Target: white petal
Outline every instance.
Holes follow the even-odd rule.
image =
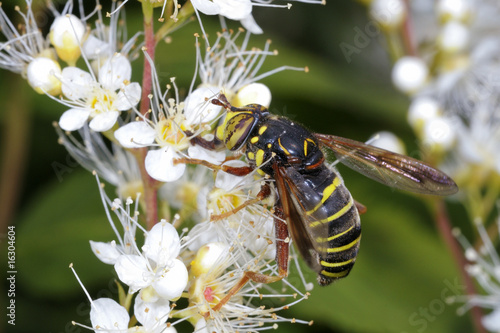
[[[208,0],[192,0],[192,5],[198,10],[203,13],[207,15],[216,15],[220,13],[220,6],[212,1]]]
[[[245,18],[252,13],[252,4],[250,0],[214,0],[214,2],[220,6],[220,12],[219,14],[233,20],[241,20]]]
[[[187,285],[188,279],[188,272],[186,267],[182,261],[175,259],[171,268],[165,269],[159,276],[157,272],[158,278],[153,282],[152,286],[160,296],[165,298],[169,300],[174,300],[180,297],[185,289]]]
[[[160,325],[164,324],[167,320],[171,309],[169,300],[163,299],[159,299],[158,301],[150,303],[151,302],[146,302],[141,298],[142,293],[139,293],[135,299],[134,310],[134,314],[136,318],[144,327],[146,331],[153,331],[153,328],[157,328],[156,332],[165,332],[164,330],[158,329]]]
[[[196,89],[185,99],[184,106],[184,113],[186,118],[186,122],[188,125],[204,123],[209,122],[216,118],[220,113],[222,107],[210,103],[205,99],[213,97],[218,93],[219,89],[212,88],[208,87],[203,87]]]
[[[216,176],[215,185],[216,187],[224,190],[228,192],[232,190],[237,186],[244,184],[247,180],[247,178],[233,175],[222,171],[218,171]],[[238,160],[232,160],[223,164],[229,166],[236,167],[249,166],[242,161]]]
[[[240,20],[240,22],[244,28],[253,34],[261,34],[264,32],[263,31],[258,24],[257,24],[252,15],[249,15],[244,18]]]
[[[165,182],[171,182],[179,179],[183,174],[186,168],[186,164],[181,164],[173,165],[173,158],[179,158],[180,156],[175,152],[173,148],[167,147],[162,148],[148,151],[147,155],[145,159],[145,166],[148,173],[151,177],[157,180]]]
[[[152,273],[148,269],[146,260],[140,256],[136,255],[121,255],[118,259],[114,267],[117,273],[119,279],[130,287],[130,292],[135,292],[140,289],[148,286],[151,284],[153,277]]]
[[[104,41],[99,39],[92,35],[90,35],[87,39],[83,45],[82,50],[83,48],[83,52],[87,58],[91,59],[95,59],[101,56],[105,56],[106,55],[111,51],[111,47],[110,44]]]
[[[114,107],[119,110],[124,111],[130,109],[138,104],[140,100],[141,96],[141,87],[139,83],[135,82],[127,85],[117,94],[117,97],[114,102]]]
[[[94,253],[98,259],[105,263],[114,265],[121,254],[116,248],[116,243],[114,242],[107,243],[90,241],[91,248]]]
[[[157,266],[164,266],[170,264],[179,255],[180,249],[180,240],[176,229],[169,223],[165,221],[162,221],[154,225],[152,229],[148,233],[142,250],[146,256],[157,263]]]
[[[222,163],[225,159],[226,155],[225,151],[220,151],[208,150],[203,148],[199,146],[190,146],[188,149],[188,155],[193,158],[204,160],[214,164],[218,164]]]
[[[69,109],[61,115],[59,122],[59,126],[66,131],[73,131],[81,128],[87,120],[90,114],[90,111],[83,109]]]
[[[123,147],[128,148],[138,148],[151,145],[154,141],[156,133],[154,129],[145,122],[143,121],[134,121],[123,126],[118,129],[113,133],[115,137]]]
[[[131,72],[132,70],[130,62],[125,55],[117,54],[111,58],[107,60],[99,70],[99,82],[105,87],[112,90],[117,90],[123,85],[124,81],[129,81],[131,77]]]
[[[482,317],[481,321],[483,325],[488,331],[492,332],[496,332],[500,330],[500,308],[496,308],[495,310],[490,313]]]
[[[65,67],[62,72],[62,91],[65,97],[72,100],[87,99],[91,93],[91,89],[95,86],[96,83],[90,74],[87,72],[75,67]]]
[[[90,128],[95,131],[99,132],[103,132],[108,130],[111,129],[116,122],[119,115],[119,111],[108,111],[110,112],[106,112],[99,114],[92,119],[89,125]]]
[[[129,315],[126,309],[115,301],[109,298],[102,298],[92,301],[91,305],[90,318],[93,328],[100,329],[95,332],[106,333],[126,332],[127,330],[130,319]]]

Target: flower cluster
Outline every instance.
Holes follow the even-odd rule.
[[[180,216],[176,214],[172,222],[161,220],[148,231],[138,223],[140,196],[134,201],[130,197],[123,201],[119,197],[111,201],[100,184],[100,193],[110,225],[117,238],[110,242],[90,242],[92,250],[99,260],[107,264],[113,265],[119,279],[128,289],[127,299],[120,303],[108,298],[93,299],[87,294],[91,303],[90,319],[93,329],[107,330],[114,329],[125,330],[132,322],[125,304],[131,304],[134,294],[133,309],[137,324],[130,330],[141,332],[175,332],[175,324],[187,320],[194,325],[196,332],[206,332],[255,331],[265,329],[270,325],[276,329],[278,322],[292,322],[311,324],[301,320],[289,319],[277,315],[276,312],[307,298],[309,294],[304,292],[284,279],[280,293],[269,286],[264,294],[257,283],[251,282],[235,288],[248,270],[271,274],[277,271],[276,263],[272,261],[274,254],[274,238],[269,213],[259,215],[249,211],[219,223],[209,222],[200,223],[190,230],[183,229],[180,236],[174,226],[179,224]],[[290,297],[294,301],[280,306],[277,299],[274,307],[253,306],[252,301],[263,299]],[[144,235],[144,241],[141,247],[137,242],[138,230]],[[176,302],[186,298],[188,305],[184,308],[179,308]],[[245,220],[249,218],[251,212],[253,216],[262,216],[259,220],[250,222]],[[285,289],[290,289],[290,294],[282,294]],[[231,298],[225,298],[230,292]],[[303,285],[303,289],[310,286]]]
[[[500,74],[498,21],[493,19],[499,12],[499,7],[491,1],[447,0],[408,2],[400,0],[368,0],[369,13],[387,39],[390,46],[389,52],[393,59],[392,80],[395,87],[410,98],[410,104],[407,115],[408,122],[413,128],[427,160],[439,167],[453,177],[461,190],[455,198],[465,206],[470,222],[474,221],[490,259],[485,259],[473,249],[463,236],[458,237],[466,249],[466,257],[475,264],[467,269],[491,297],[472,296],[464,309],[479,305],[498,309],[500,305],[497,293],[498,272],[500,265],[495,249],[486,234],[485,228],[493,230],[492,217],[496,216],[495,208],[500,190],[500,118],[498,113],[500,89],[497,82]],[[497,309],[490,316],[484,317],[483,324],[489,330],[498,332]]]
[[[308,322],[280,317],[277,312],[307,298],[311,286],[301,277],[299,286],[282,279],[279,290],[247,279],[247,271],[265,275],[278,275],[272,195],[264,200],[255,200],[261,188],[268,181],[255,172],[241,178],[218,170],[215,174],[203,165],[187,165],[178,161],[184,158],[209,164],[248,168],[247,162],[237,154],[232,155],[224,149],[211,149],[195,142],[213,142],[218,126],[224,122],[225,109],[209,102],[223,92],[235,107],[257,102],[268,107],[271,102],[271,90],[258,81],[265,77],[286,69],[302,71],[307,69],[283,66],[262,74],[261,67],[266,57],[277,55],[268,41],[262,49],[249,47],[251,34],[262,32],[251,15],[253,5],[271,5],[258,1],[191,1],[181,7],[175,2],[142,1],[143,13],[148,16],[159,3],[172,14],[161,33],[181,26],[179,15],[217,14],[240,22],[248,29],[222,30],[211,43],[205,35],[200,43],[196,35],[196,67],[191,87],[184,90],[178,88],[174,76],[166,83],[160,81],[155,69],[153,32],[147,29],[128,38],[122,17],[126,2],[113,4],[106,16],[98,0],[89,14],[83,14],[84,0],[78,1],[79,17],[75,13],[73,1],[68,1],[60,13],[52,2],[48,5],[55,17],[46,37],[36,23],[31,0],[26,0],[26,10],[15,7],[24,22],[17,28],[0,6],[0,29],[6,41],[0,43],[0,67],[22,75],[33,89],[65,107],[54,126],[59,136],[59,141],[81,165],[95,174],[108,221],[116,238],[109,242],[90,241],[90,247],[99,260],[113,266],[120,281],[120,298],[118,302],[108,298],[93,300],[87,292],[91,307],[89,328],[96,331],[175,332],[176,323],[189,321],[197,332],[257,331],[277,327],[277,322]],[[133,63],[141,54],[144,58],[144,75],[142,83],[132,81]],[[100,183],[101,178],[116,188],[117,198],[111,201]],[[286,305],[281,299],[292,298]],[[266,306],[259,304],[264,297]]]

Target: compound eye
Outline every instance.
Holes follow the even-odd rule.
[[[241,148],[246,142],[252,130],[255,126],[257,122],[258,118],[252,113],[237,113],[227,121],[223,137],[224,142],[226,146],[229,150],[237,150]]]

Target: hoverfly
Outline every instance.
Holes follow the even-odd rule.
[[[275,215],[276,259],[279,269],[278,276],[273,277],[248,271],[237,289],[250,279],[259,282],[270,283],[288,275],[289,235],[309,267],[318,274],[318,284],[325,286],[348,275],[355,262],[360,243],[361,229],[359,213],[365,208],[354,200],[337,171],[327,166],[322,148],[330,148],[340,162],[364,175],[390,187],[428,195],[450,195],[458,192],[458,187],[449,176],[418,160],[338,136],[312,133],[299,124],[289,119],[270,114],[267,108],[256,103],[240,107],[231,106],[224,95],[220,94],[218,98],[210,100],[214,104],[222,106],[227,110],[225,121],[217,130],[216,138],[211,142],[194,137],[191,142],[212,149],[223,147],[233,151],[244,149],[251,166],[240,168],[210,165],[201,161],[181,159],[177,162],[203,164],[237,175],[246,175],[256,168],[258,172],[273,179],[278,195],[274,209]],[[269,185],[265,185],[257,197],[257,201],[271,194]]]

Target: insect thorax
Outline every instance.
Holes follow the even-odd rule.
[[[281,166],[294,168],[301,173],[313,173],[316,167],[323,163],[324,157],[317,140],[309,131],[299,124],[288,119],[275,116],[261,118],[253,130],[247,141],[246,150],[247,156],[251,163],[258,167],[260,172],[273,176],[272,164],[276,161]]]

